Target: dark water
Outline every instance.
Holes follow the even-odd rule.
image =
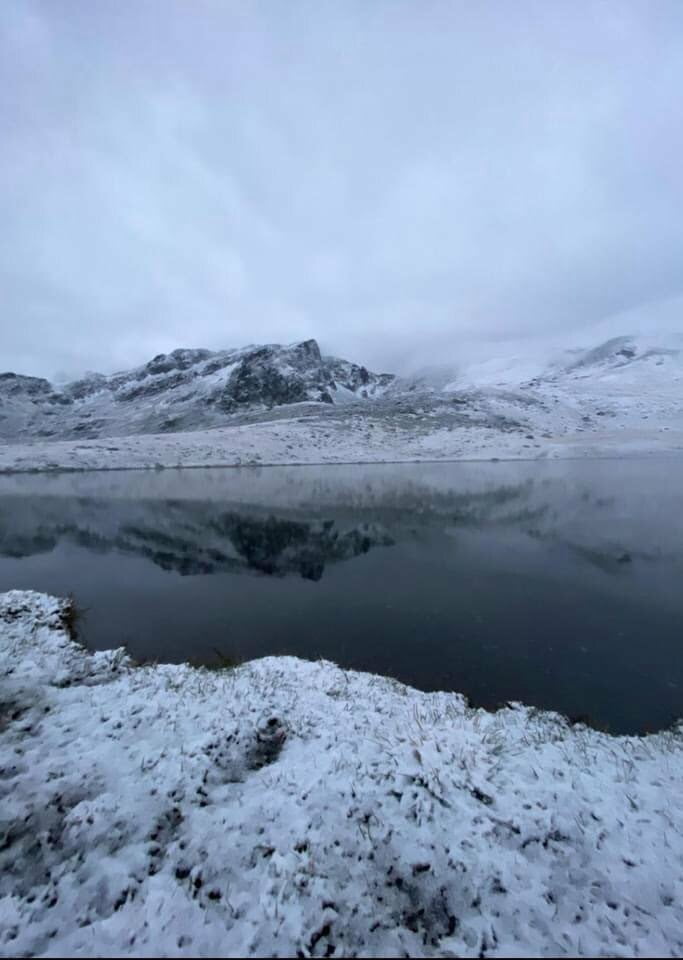
[[[13,477],[0,479],[0,590],[19,587],[73,595],[85,611],[80,638],[94,649],[125,644],[140,659],[213,663],[282,653],[329,658],[345,666],[391,675],[422,689],[457,689],[487,708],[512,699],[582,717],[617,733],[659,729],[683,713],[683,460],[289,468]]]

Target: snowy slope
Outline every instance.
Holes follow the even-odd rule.
[[[638,437],[649,438],[653,447],[657,445],[657,433],[673,431],[678,437],[683,429],[683,334],[670,333],[666,335],[615,336],[586,349],[559,349],[557,345],[529,344],[524,351],[470,362],[452,370],[447,382],[443,372],[431,384],[422,380],[416,385],[433,396],[452,397],[462,410],[484,409],[490,417],[501,416],[525,425],[528,433],[564,443],[590,443],[597,449],[621,443],[627,445]]]
[[[680,728],[647,737],[611,737],[516,704],[495,713],[469,709],[457,694],[425,694],[380,677],[344,671],[330,663],[270,657],[230,671],[210,672],[181,665],[134,667],[121,650],[88,655],[67,636],[68,604],[43,595],[15,592],[0,596],[2,827],[0,850],[0,949],[5,956],[680,956],[683,951],[683,745]]]

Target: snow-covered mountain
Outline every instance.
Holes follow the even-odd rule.
[[[0,439],[7,443],[59,439],[81,440],[149,434],[183,433],[196,438],[206,428],[242,426],[260,421],[306,418],[306,427],[287,440],[279,427],[284,454],[258,440],[252,425],[245,435],[232,435],[227,463],[241,450],[240,456],[295,460],[318,452],[324,460],[330,446],[341,456],[340,440],[346,442],[351,426],[359,434],[352,458],[362,458],[381,447],[383,456],[447,456],[452,447],[462,455],[495,448],[507,449],[517,437],[520,454],[540,455],[546,441],[603,447],[618,437],[645,444],[654,432],[683,431],[683,334],[614,336],[580,349],[568,349],[563,345],[523,344],[513,354],[489,352],[407,377],[371,373],[365,367],[321,354],[315,339],[287,346],[269,345],[217,352],[205,350],[177,350],[130,371],[109,376],[94,374],[57,388],[46,380],[9,373],[0,375]]]
[[[568,349],[541,343],[520,344],[517,350],[495,351],[489,348],[487,355],[472,357],[455,365],[427,368],[410,377],[396,379],[388,390],[389,397],[411,394],[475,396],[485,394],[493,398],[501,393],[520,392],[526,397],[535,397],[540,401],[549,397],[562,395],[592,401],[646,400],[667,397],[680,405],[683,401],[683,334],[668,334],[664,336],[616,336],[589,347]]]
[[[462,354],[456,361],[422,369],[410,377],[397,379],[391,391],[403,391],[407,389],[458,390],[466,388],[502,388],[537,386],[546,383],[570,383],[582,380],[639,385],[648,390],[666,382],[668,373],[678,376],[683,370],[683,333],[667,333],[658,335],[649,334],[610,336],[583,347],[569,347],[552,340],[520,341],[502,345],[480,344],[463,349]]]
[[[216,352],[203,349],[181,349],[154,357],[150,362],[132,370],[112,375],[93,374],[59,387],[44,379],[10,373],[0,374],[0,437],[8,440],[32,438],[79,438],[198,429],[225,424],[235,414],[304,402],[341,404],[381,395],[394,378],[390,374],[374,374],[362,366],[338,358],[322,356],[317,342],[312,339],[286,346],[276,345],[254,346]]]

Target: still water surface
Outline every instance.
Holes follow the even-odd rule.
[[[683,714],[683,460],[611,461],[352,466],[106,473],[0,477],[0,590],[19,587],[73,595],[85,612],[79,636],[92,649],[126,644],[135,658],[210,663],[283,653],[332,659],[343,666],[387,674],[419,688],[458,690],[483,707],[513,699],[583,718],[617,733],[658,729]]]

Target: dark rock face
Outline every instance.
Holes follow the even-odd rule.
[[[374,374],[363,367],[343,360],[322,356],[317,341],[311,339],[287,346],[269,345],[214,352],[203,349],[178,349],[169,354],[160,354],[138,368],[109,376],[90,374],[59,389],[42,379],[9,373],[0,375],[0,438],[10,440],[34,437],[75,438],[199,429],[221,425],[229,416],[248,410],[267,410],[277,406],[309,401],[329,404],[368,399],[382,392],[394,378],[389,374]]]
[[[269,407],[303,401],[307,399],[307,394],[305,382],[295,375],[287,378],[269,363],[257,364],[243,363],[227,384],[218,402],[223,410],[232,411],[241,406],[251,406],[263,404]]]
[[[40,398],[44,399],[53,394],[53,387],[46,379],[28,376],[19,375],[12,372],[0,373],[0,397],[17,397]]]
[[[211,355],[211,351],[200,349],[191,350],[187,349],[178,349],[167,355],[162,354],[158,355],[143,368],[145,372],[153,375],[185,370],[201,361],[208,359]]]
[[[245,353],[223,389],[218,403],[221,409],[232,412],[241,407],[263,405],[267,407],[313,400],[332,401],[327,390],[331,377],[315,340],[308,340],[288,348],[265,346]]]
[[[64,389],[64,394],[74,400],[82,400],[91,395],[107,387],[107,378],[101,374],[93,374],[68,384]]]
[[[294,345],[290,350],[292,356],[304,364],[320,364],[322,359],[318,343],[315,339],[310,339]]]
[[[129,402],[142,398],[155,396],[182,385],[188,381],[187,375],[182,371],[172,371],[163,377],[155,378],[140,378],[140,381],[117,391],[115,399],[120,402]]]
[[[340,382],[362,397],[367,397],[384,390],[395,378],[392,374],[375,374],[368,371],[366,367],[333,358],[326,361],[328,373],[333,383]]]

